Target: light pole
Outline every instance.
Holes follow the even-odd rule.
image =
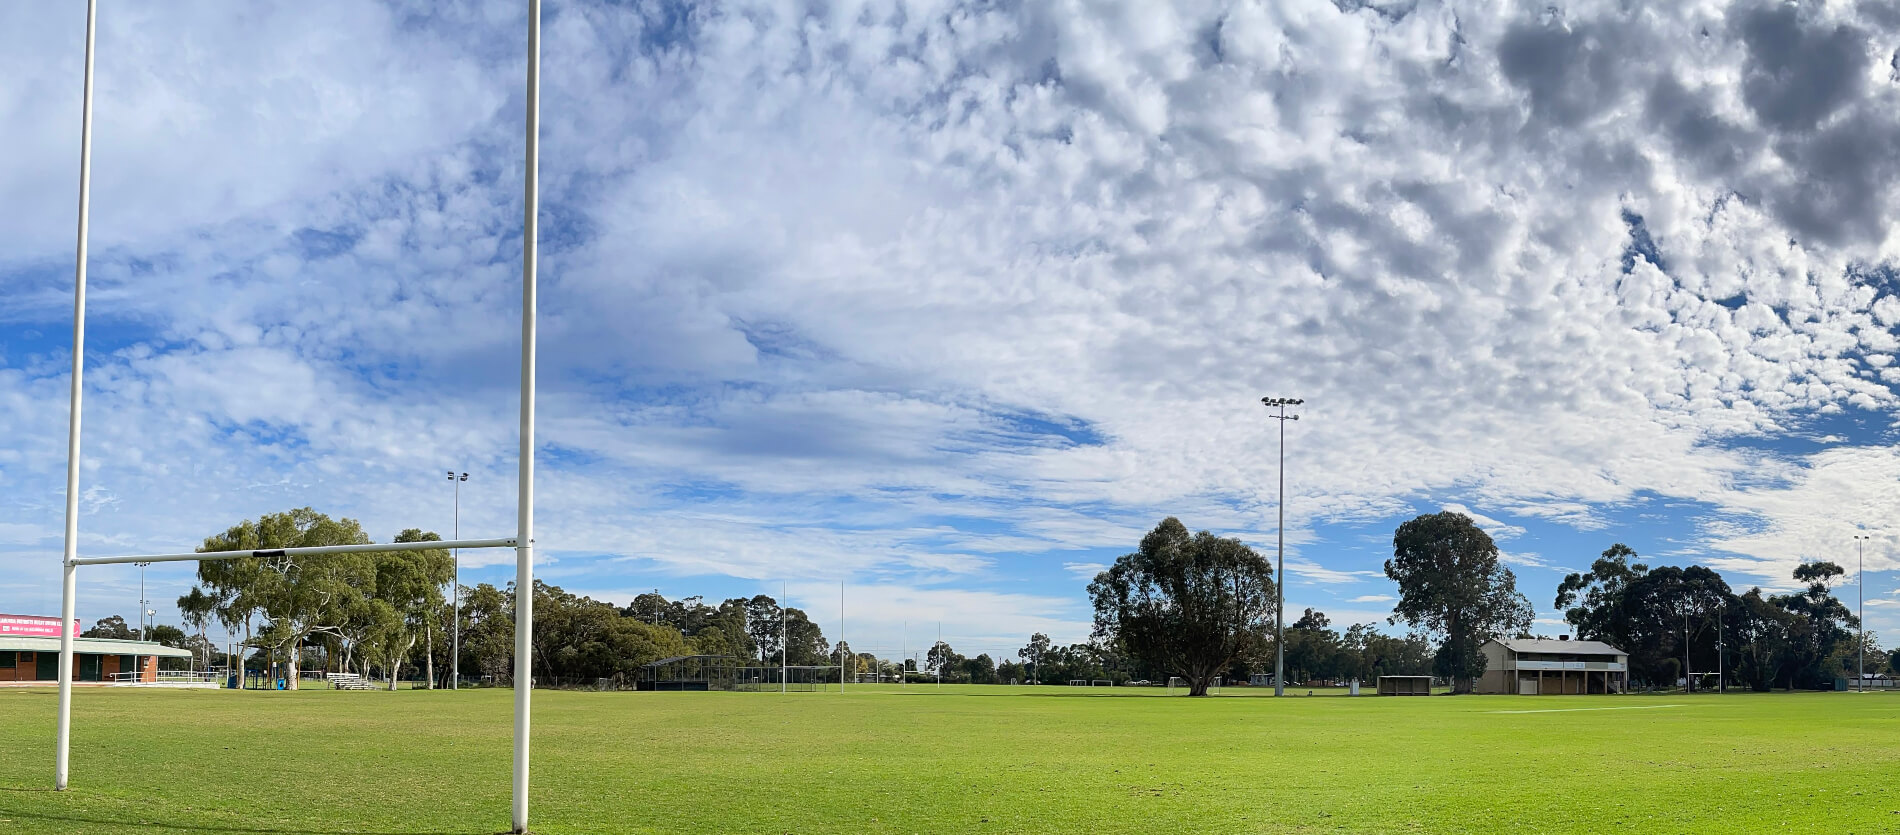
[[[1723,622],[1725,618],[1726,599],[1718,601],[1718,650],[1717,654],[1718,678],[1718,694],[1725,694],[1725,684],[1724,661]]]
[[[452,549],[453,575],[452,583],[453,617],[452,631],[451,690],[459,690],[459,627],[460,623],[459,606],[460,593],[459,578],[459,549]],[[447,476],[454,488],[453,537],[459,541],[459,490],[460,484],[467,481],[469,473],[463,472],[448,471]]]
[[[789,604],[788,584],[782,584],[781,599],[779,605],[781,617],[781,694],[787,692],[788,660],[788,642],[789,638],[788,617],[787,611]]]
[[[1857,618],[1860,622],[1856,692],[1864,692],[1865,682],[1864,674],[1865,652],[1864,589],[1864,544],[1871,536],[1864,534],[1856,534],[1852,537],[1857,541],[1859,556],[1859,570],[1857,574],[1857,589],[1859,598]]]
[[[139,641],[144,641],[148,638],[146,626],[149,602],[146,598],[145,585],[145,568],[151,563],[145,562],[138,562],[140,573],[140,600],[139,598],[141,616]]]
[[[1284,696],[1284,461],[1286,420],[1299,420],[1299,414],[1287,415],[1286,406],[1304,404],[1302,399],[1288,398],[1262,397],[1262,403],[1270,408],[1277,408],[1279,413],[1269,416],[1279,421],[1279,519],[1277,537],[1277,556],[1278,562],[1275,575],[1276,599],[1276,641],[1275,696]]]

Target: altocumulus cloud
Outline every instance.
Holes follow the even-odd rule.
[[[1079,568],[1129,549],[1161,515],[1268,544],[1276,448],[1255,399],[1278,392],[1308,399],[1289,457],[1295,582],[1348,586],[1376,578],[1376,565],[1323,562],[1319,529],[1377,524],[1431,505],[1482,509],[1513,535],[1530,520],[1586,532],[1644,496],[1686,501],[1688,548],[1745,577],[1776,578],[1814,547],[1846,552],[1848,526],[1900,513],[1900,459],[1889,452],[1900,285],[1887,257],[1896,206],[1900,20],[1893,4],[1327,2],[735,3],[550,6],[544,59],[543,538],[555,582],[638,590],[637,572],[770,580],[844,576],[920,590],[915,607],[1035,604],[1083,638]],[[362,518],[378,537],[446,515],[443,467],[471,470],[463,529],[484,534],[510,517],[521,126],[519,4],[340,4],[233,11],[217,3],[106,10],[100,36],[93,326],[88,407],[86,551],[177,547],[244,516],[307,503]],[[23,580],[0,588],[0,608],[37,608],[59,537],[66,323],[81,17],[41,3],[1,10],[0,141],[17,161],[0,172],[0,481],[0,556]],[[1845,422],[1827,443],[1778,443],[1828,418]]]

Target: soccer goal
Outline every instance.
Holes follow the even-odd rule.
[[[1189,686],[1184,678],[1177,676],[1170,676],[1167,683],[1168,693],[1171,696],[1176,694],[1177,687],[1184,690]]]
[[[1086,679],[1074,679],[1069,681],[1069,686],[1082,686],[1084,687],[1089,685],[1089,681]]]
[[[86,557],[77,554],[87,258],[97,0],[88,0],[85,36],[74,315],[62,585],[62,621],[69,625],[76,620],[77,568],[88,565],[251,558],[294,559],[352,553],[439,549],[513,548],[516,552],[516,589],[533,590],[533,481],[538,220],[538,148],[541,0],[528,0],[524,197],[522,349],[520,376],[520,432],[516,536],[503,538],[198,553]],[[513,833],[526,833],[528,825],[530,738],[531,649],[533,593],[516,595],[512,799]],[[64,791],[69,788],[71,697],[74,672],[73,629],[61,628],[56,730],[55,790]]]

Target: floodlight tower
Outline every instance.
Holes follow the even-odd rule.
[[[1285,427],[1288,420],[1298,421],[1299,414],[1288,415],[1286,410],[1289,405],[1296,406],[1303,404],[1304,400],[1295,398],[1263,397],[1261,402],[1269,408],[1278,408],[1278,413],[1269,416],[1279,422],[1279,484],[1277,550],[1278,562],[1275,575],[1276,601],[1276,642],[1275,697],[1284,695],[1284,498],[1284,471]]]
[[[1859,554],[1859,569],[1857,575],[1857,591],[1859,596],[1858,613],[1860,624],[1856,692],[1864,692],[1865,684],[1865,644],[1866,632],[1864,616],[1864,550],[1865,542],[1872,537],[1864,533],[1859,533],[1852,536],[1857,542]]]
[[[459,627],[460,623],[459,606],[460,597],[459,576],[459,549],[452,549],[453,572],[452,587],[453,611],[451,673],[451,690],[459,689]],[[468,480],[469,474],[465,472],[448,471],[447,476],[454,486],[454,517],[453,538],[459,541],[459,485]]]

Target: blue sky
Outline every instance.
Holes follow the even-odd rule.
[[[1552,635],[1557,581],[1618,540],[1656,564],[1706,563],[1738,586],[1784,587],[1795,563],[1820,556],[1854,566],[1852,532],[1872,528],[1865,587],[1875,630],[1900,628],[1893,549],[1900,457],[1893,449],[1900,285],[1893,278],[1900,17],[1893,4],[1527,4],[1373,0],[1149,3],[548,3],[544,47],[539,537],[546,580],[597,597],[789,594],[834,633],[842,581],[851,643],[892,655],[942,634],[961,651],[1011,654],[1034,631],[1084,640],[1087,579],[1166,515],[1272,549],[1277,441],[1261,395],[1305,397],[1287,449],[1289,608],[1320,607],[1338,624],[1384,620],[1394,588],[1378,573],[1394,526],[1418,512],[1464,509],[1490,529]],[[360,519],[375,538],[452,524],[447,468],[465,469],[464,535],[512,534],[521,210],[523,3],[316,4],[110,3],[100,19],[81,552],[176,551],[243,518],[303,505]],[[43,3],[0,8],[0,217],[0,612],[57,610],[83,13]],[[117,566],[83,573],[82,617],[135,612],[138,571]],[[151,597],[167,602],[189,588],[189,567],[150,568]],[[510,555],[469,554],[464,580],[505,582]]]

